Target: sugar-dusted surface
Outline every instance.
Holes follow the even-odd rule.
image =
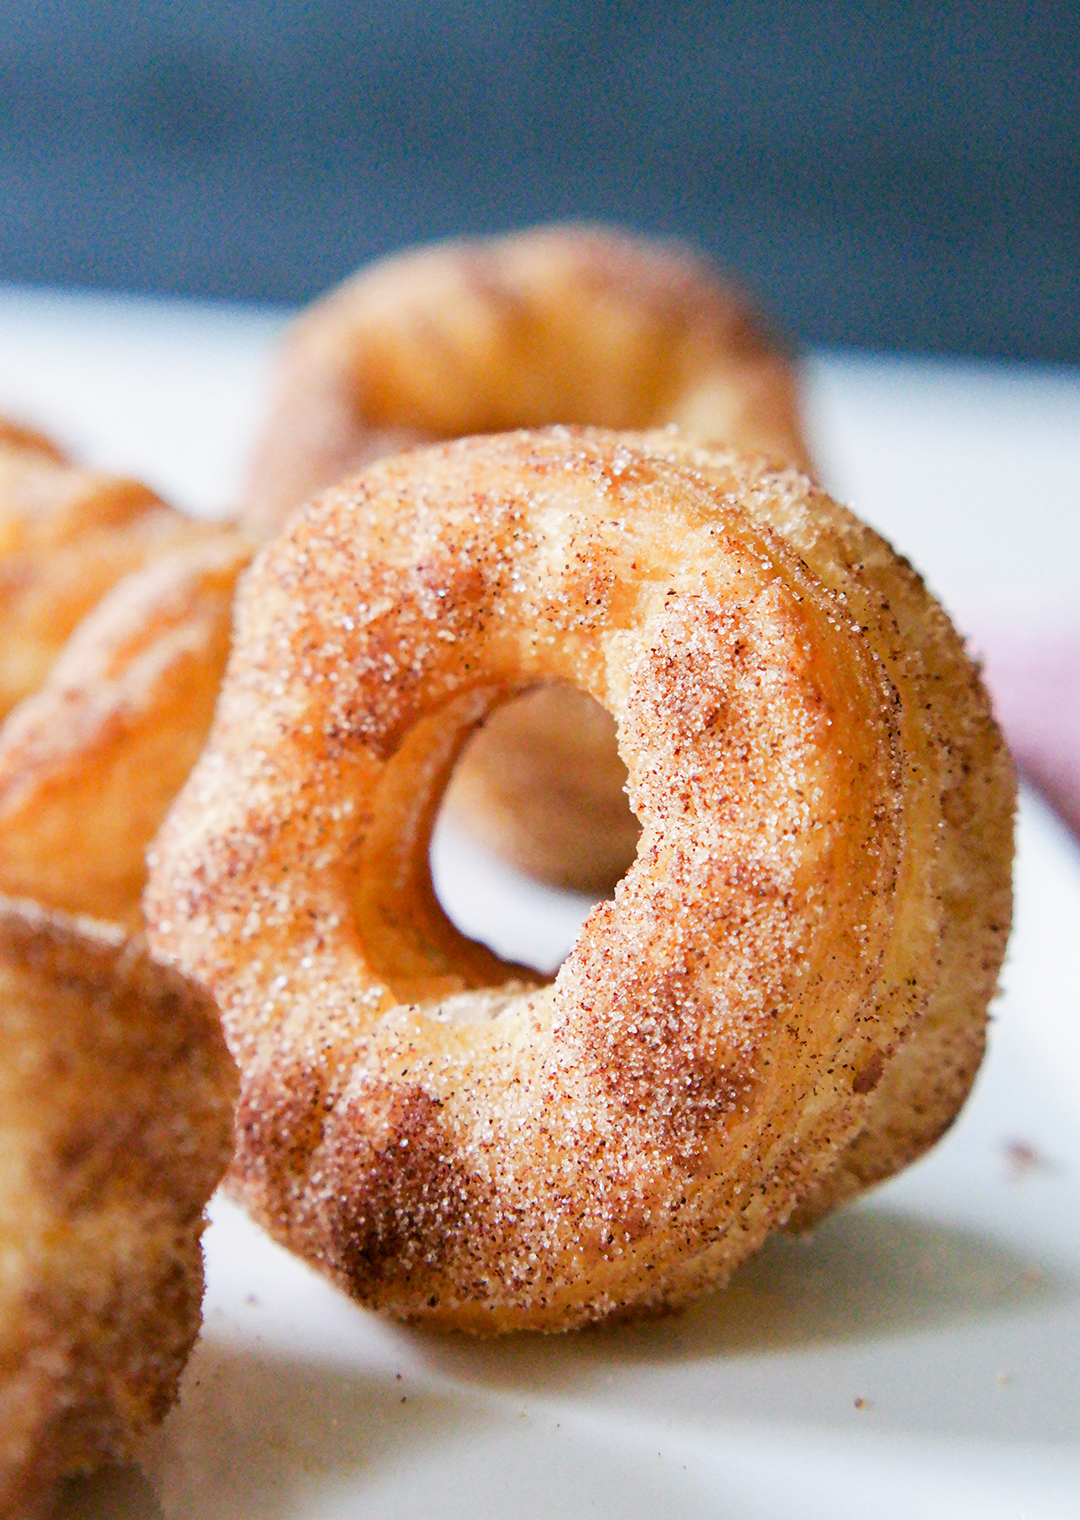
[[[794,364],[744,297],[704,260],[678,244],[601,227],[556,225],[495,238],[460,240],[415,248],[369,266],[304,312],[287,337],[278,361],[275,401],[261,433],[246,491],[245,516],[261,532],[282,522],[286,511],[377,457],[428,441],[561,423],[640,429],[674,422],[702,437],[809,469]],[[444,804],[456,826],[529,876],[591,893],[608,892],[633,861],[638,831],[624,793],[625,777],[609,717],[573,688],[554,683],[490,714],[459,762]]]
[[[24,699],[0,730],[0,890],[66,910],[141,929],[146,850],[205,742],[229,648],[232,595],[237,575],[250,558],[253,546],[237,532],[204,530],[195,542],[161,555],[119,581],[79,626],[58,657],[41,689]]]
[[[137,1437],[163,1417],[175,1398],[179,1377],[201,1323],[203,1210],[227,1163],[236,1080],[211,999],[117,930],[0,898],[0,1510],[6,1516],[44,1515],[58,1478],[129,1454]]]
[[[359,1309],[219,1197],[208,1237],[207,1325],[186,1376],[180,1407],[142,1458],[154,1484],[129,1469],[72,1492],[63,1520],[326,1520],[424,1512],[443,1520],[615,1516],[649,1520],[661,1511],[689,1520],[729,1514],[761,1520],[864,1520],[869,1510],[890,1520],[975,1514],[995,1520],[1059,1520],[1072,1514],[1080,1480],[1080,1413],[1073,1393],[1080,1338],[1080,1129],[1076,1114],[1077,996],[1071,947],[1080,910],[1080,855],[1030,795],[1020,811],[1017,919],[984,1069],[954,1131],[918,1165],[798,1240],[779,1234],[728,1285],[679,1316],[563,1337],[514,1336],[490,1341],[404,1329]],[[1019,1167],[1012,1155],[1022,1141],[1031,1159]]]
[[[72,630],[118,580],[159,555],[197,541],[202,530],[139,482],[70,463],[48,440],[0,420],[0,716],[41,685]]]
[[[260,436],[245,492],[244,515],[259,530],[277,527],[292,508],[373,459],[419,442],[562,423],[641,429],[676,422],[696,434],[805,468],[809,457],[800,421],[794,367],[757,312],[706,260],[676,242],[644,238],[606,227],[567,224],[539,227],[502,237],[458,240],[416,247],[370,265],[307,309],[289,332],[279,357],[274,398]]]
[[[1061,1520],[1080,1487],[1075,1369],[1080,1358],[1076,988],[1072,945],[1080,906],[1080,866],[1072,843],[1032,804],[1021,832],[1017,916],[987,1063],[957,1126],[924,1162],[796,1243],[777,1236],[723,1293],[708,1297],[687,1315],[590,1336],[463,1343],[395,1328],[355,1307],[221,1199],[208,1235],[207,1326],[154,1470],[161,1508],[141,1474],[118,1469],[65,1495],[63,1520],[156,1520],[163,1511],[190,1520],[325,1520],[403,1512],[452,1517],[552,1516],[752,1516],[756,1519],[907,1520],[914,1506],[940,1520],[971,1510],[992,1520]],[[920,564],[954,611],[972,601],[985,618],[1014,604],[1018,579],[1037,607],[1074,605],[1077,523],[1077,382],[1064,372],[822,354],[813,365],[814,439],[834,487]],[[73,442],[104,466],[148,478],[171,499],[209,504],[231,500],[257,416],[268,322],[241,308],[0,291],[4,402]],[[544,962],[562,941],[558,915],[520,883],[512,904],[501,869],[480,889],[455,837],[438,838],[440,894],[469,905],[475,933],[487,897],[501,907],[486,928]],[[1048,1162],[1018,1177],[1002,1161],[1005,1141],[1023,1138]],[[541,922],[503,923],[527,905]]]
[[[937,866],[949,743],[969,721],[995,741],[964,658],[930,627],[930,677],[967,697],[951,731],[905,741],[896,674],[904,661],[859,628],[870,612],[813,576],[776,527],[808,505],[806,482],[691,449],[671,433],[638,437],[556,430],[452,445],[388,462],[318,501],[258,561],[239,606],[237,647],[211,743],[157,847],[148,909],[159,944],[216,989],[244,1075],[234,1183],[255,1215],[361,1299],[400,1314],[479,1329],[550,1327],[679,1301],[724,1276],[823,1181],[872,1112],[873,1094],[936,989],[943,882]],[[494,703],[552,678],[575,683],[614,712],[643,835],[638,860],[610,903],[596,908],[552,986],[521,994],[494,1022],[438,1018],[439,1000],[503,983],[513,971],[452,931],[431,892],[426,849],[440,793],[464,737]],[[848,575],[851,550],[871,553],[871,537],[826,510],[813,520]],[[975,911],[985,960],[999,955],[1004,925]],[[1004,770],[987,812],[1007,830],[1012,792]],[[964,1005],[964,1022],[981,1031],[985,997]]]

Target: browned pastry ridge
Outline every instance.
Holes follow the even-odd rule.
[[[974,1075],[1009,918],[1013,776],[976,672],[939,607],[889,546],[805,481],[665,432],[638,435],[559,429],[447,444],[382,462],[309,505],[258,558],[239,595],[237,638],[209,744],[153,849],[146,907],[154,943],[215,992],[242,1075],[232,1185],[258,1220],[364,1303],[406,1318],[483,1331],[556,1328],[679,1304],[718,1282],[797,1212],[804,1221],[921,1152],[952,1119]],[[426,850],[441,794],[466,737],[495,705],[552,680],[582,689],[614,716],[642,840],[612,902],[596,906],[554,981],[544,986],[456,933],[434,899]]]
[[[42,436],[10,423],[0,425],[0,718],[25,696],[39,688],[72,630],[118,579],[169,550],[202,537],[208,529],[165,504],[147,486],[69,463],[58,449]]]
[[[0,450],[35,453],[52,462],[63,465],[70,464],[69,456],[54,440],[38,430],[11,419],[0,416]]]
[[[0,1417],[0,1512],[6,1517],[44,1515],[57,1480],[129,1454],[136,1438],[168,1410],[201,1319],[203,1209],[228,1160],[236,1077],[211,999],[119,932],[0,899]]]
[[[229,649],[234,585],[251,554],[251,543],[237,532],[203,530],[197,539],[121,579],[73,632],[40,690],[17,706],[0,729],[0,891],[138,928],[145,880],[145,852],[204,744]]]
[[[721,281],[709,263],[680,245],[589,226],[552,226],[496,238],[456,241],[406,251],[363,269],[304,313],[285,339],[271,410],[253,458],[243,514],[250,528],[264,534],[278,529],[293,508],[375,457],[414,443],[559,423],[635,429],[674,424],[689,432],[808,470],[810,457],[801,431],[796,379],[789,359],[742,296]]]
[[[793,365],[742,296],[721,281],[709,263],[680,246],[597,228],[565,226],[409,251],[364,270],[310,309],[293,328],[284,347],[275,397],[253,464],[244,509],[248,526],[261,534],[280,525],[288,511],[362,464],[418,442],[560,423],[639,429],[675,423],[687,432],[808,469]],[[462,759],[445,801],[449,816],[508,861],[541,878],[592,893],[608,890],[634,859],[638,829],[624,794],[625,778],[609,716],[572,688],[553,687],[498,710]]]

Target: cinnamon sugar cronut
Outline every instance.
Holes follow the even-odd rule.
[[[382,461],[308,505],[258,558],[239,595],[237,636],[209,744],[154,846],[146,908],[154,944],[215,993],[242,1077],[231,1186],[257,1220],[361,1302],[402,1318],[484,1332],[565,1327],[682,1304],[725,1279],[777,1226],[808,1221],[919,1155],[951,1122],[975,1073],[1009,920],[1013,774],[976,671],[947,619],[904,560],[804,479],[668,432],[634,434],[558,429],[455,442]],[[468,735],[499,705],[555,681],[585,692],[612,716],[642,839],[613,900],[595,907],[557,976],[546,984],[458,934],[436,903],[426,850],[442,793]]]
[[[556,226],[499,238],[454,242],[406,252],[365,269],[303,314],[282,352],[275,398],[252,465],[243,514],[250,530],[272,532],[296,505],[375,458],[426,441],[559,423],[638,429],[674,423],[690,433],[809,469],[793,366],[758,314],[704,260],[678,245],[593,227]],[[546,880],[587,892],[607,891],[633,860],[638,830],[624,793],[626,779],[608,714],[570,687],[550,687],[494,714],[459,765],[445,804],[454,821],[518,868]]]
[[[0,1371],[0,1513],[13,1520],[46,1515],[58,1480],[131,1454],[136,1439],[168,1411],[201,1320],[203,1209],[228,1160],[236,1077],[211,999],[119,932],[0,898]]]

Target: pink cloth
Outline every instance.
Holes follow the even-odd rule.
[[[972,650],[983,657],[985,678],[994,700],[996,713],[1008,739],[1022,776],[1043,794],[1079,839],[1080,835],[1080,628],[1069,632],[1037,637],[1013,636],[1000,629],[971,639]]]

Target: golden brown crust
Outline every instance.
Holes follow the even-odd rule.
[[[725,1276],[803,1201],[836,1190],[839,1158],[861,1136],[936,991],[950,887],[939,858],[955,732],[942,703],[927,733],[900,693],[925,697],[950,666],[990,770],[982,812],[999,841],[973,894],[967,951],[995,962],[1003,891],[1012,793],[974,673],[936,606],[888,548],[794,473],[781,474],[665,433],[636,436],[565,430],[467,441],[386,461],[307,508],[256,564],[241,600],[238,642],[209,746],[155,846],[147,908],[156,943],[217,992],[243,1076],[233,1185],[265,1226],[365,1302],[399,1315],[472,1329],[553,1328],[682,1302]],[[495,704],[546,681],[569,681],[613,713],[643,834],[637,860],[610,902],[595,909],[554,983],[539,990],[449,926],[431,891],[426,846],[441,791],[469,732]],[[921,603],[932,648],[922,686],[910,618],[893,614],[882,581],[896,571],[899,598]],[[955,1021],[955,1040],[977,1044],[985,1012],[984,988]],[[856,561],[873,550],[878,566],[859,592]],[[811,561],[828,550],[838,567],[822,580]]]
[[[40,686],[72,630],[118,579],[163,553],[204,536],[211,530],[169,507],[145,485],[67,463],[42,440],[17,429],[9,445],[0,444],[0,716]]]
[[[8,418],[0,417],[0,451],[7,452],[37,453],[59,464],[70,463],[67,453],[52,439],[40,431]]]
[[[1012,918],[1011,872],[1016,785],[1014,766],[991,711],[988,694],[954,627],[911,566],[865,524],[818,492],[804,497],[797,491],[770,504],[751,496],[748,509],[777,529],[857,620],[887,669],[900,701],[904,740],[907,835],[900,896],[912,907],[894,959],[893,996],[902,997],[907,982],[913,1010],[922,1009],[911,1037],[883,1073],[870,1104],[864,1129],[843,1151],[832,1174],[806,1196],[790,1223],[804,1229],[838,1204],[909,1164],[936,1142],[952,1122],[970,1090],[985,1050],[986,1008],[994,995]],[[680,456],[710,474],[709,452],[684,441]],[[918,903],[934,901],[933,913]]]
[[[682,246],[595,227],[558,225],[493,239],[454,242],[407,252],[366,269],[313,307],[296,325],[284,349],[275,403],[254,460],[244,510],[248,524],[261,533],[278,526],[290,508],[381,455],[431,440],[557,423],[640,429],[674,423],[701,437],[809,469],[793,367],[756,312],[702,259]],[[563,885],[595,893],[609,890],[633,860],[637,834],[609,724],[577,693],[559,687],[495,712],[464,756],[444,804],[459,824],[515,867]]]
[[[548,226],[498,238],[456,241],[408,251],[366,268],[308,310],[292,330],[283,351],[274,403],[253,461],[244,508],[245,522],[257,531],[274,531],[296,505],[377,457],[420,442],[560,423],[638,429],[674,423],[699,436],[806,468],[809,457],[799,418],[796,380],[789,360],[743,297],[688,248],[594,226]]]
[[[71,636],[42,689],[19,705],[0,728],[0,892],[31,897],[54,907],[138,927],[141,923],[140,899],[145,883],[145,851],[205,742],[229,648],[234,581],[250,557],[251,543],[238,533],[218,529],[119,581]]]
[[[120,933],[0,899],[0,1239],[5,1267],[0,1284],[0,1513],[25,1516],[44,1512],[57,1479],[129,1454],[136,1436],[168,1410],[201,1318],[203,1208],[227,1161],[235,1076],[211,1000]]]

